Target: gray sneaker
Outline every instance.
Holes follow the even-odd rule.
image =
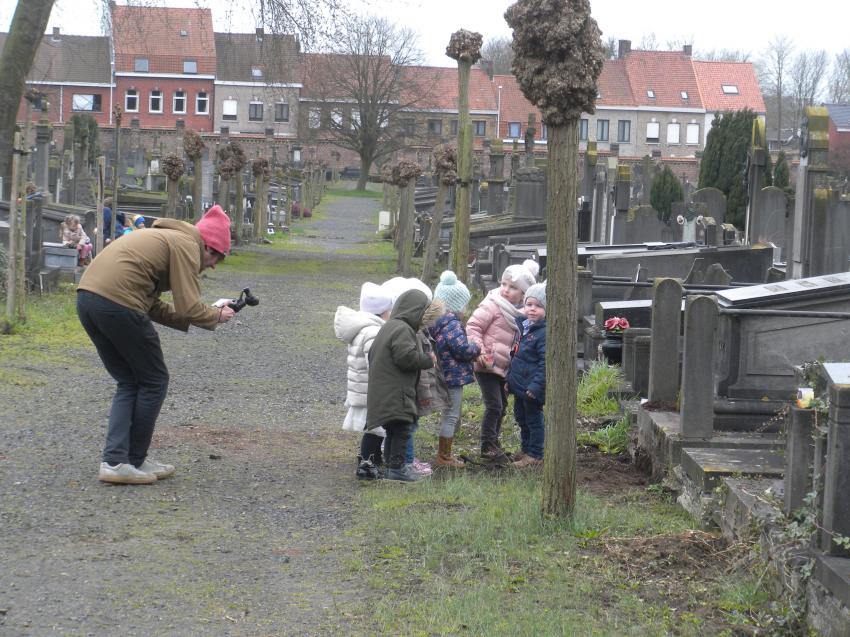
[[[147,458],[137,469],[146,473],[151,473],[156,476],[156,478],[160,480],[168,477],[174,474],[175,470],[174,465],[166,464],[158,462],[149,458]]]
[[[141,471],[129,463],[122,463],[115,465],[111,465],[106,462],[102,462],[99,469],[98,480],[109,483],[118,484],[150,484],[156,482],[157,478],[155,474]]]
[[[410,464],[405,464],[399,469],[388,468],[384,475],[384,480],[407,482],[416,482],[422,479],[423,475],[416,472]]]

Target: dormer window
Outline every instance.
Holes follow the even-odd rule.
[[[180,30],[180,36],[183,37],[187,37],[188,35],[188,31],[184,29]]]
[[[257,67],[252,67],[251,71],[252,77],[252,78],[257,79],[262,79],[263,77],[263,72],[261,68]]]
[[[689,100],[687,91],[681,91],[680,95],[682,100]]]
[[[197,60],[183,60],[183,74],[197,74]]]
[[[735,95],[739,94],[739,91],[737,85],[724,84],[726,85],[722,85],[722,90],[724,94],[731,95]]]
[[[651,99],[655,99],[656,96],[655,95],[654,90],[650,89],[649,89],[645,92],[647,93],[647,97]]]
[[[134,58],[134,72],[145,73],[149,72],[149,60],[146,58]]]

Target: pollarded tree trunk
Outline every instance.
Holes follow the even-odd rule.
[[[472,124],[470,123],[462,127],[459,126],[458,147],[458,180],[455,210],[455,220],[452,245],[452,268],[460,281],[466,283],[468,279],[470,217],[471,211],[472,148]]]
[[[414,190],[414,186],[410,182],[408,184],[399,188],[400,209],[396,235],[397,240],[398,258],[397,270],[403,277],[410,277],[412,245],[412,231],[413,229],[410,192]]]
[[[192,186],[193,208],[193,218],[194,222],[199,221],[203,212],[202,207],[202,158],[192,159],[193,165],[193,179]]]
[[[422,281],[428,285],[434,273],[437,250],[439,242],[440,228],[443,218],[447,192],[447,186],[441,178],[439,181],[435,204],[434,212],[430,226],[423,262]]]
[[[168,178],[166,181],[167,200],[166,205],[166,216],[169,218],[177,218],[176,212],[178,197],[178,189],[179,181]]]
[[[242,170],[241,169],[234,174],[235,188],[235,195],[236,199],[234,209],[235,221],[236,245],[242,244],[242,236],[244,221],[244,212],[243,203],[244,191]]]
[[[570,515],[574,507],[576,482],[576,346],[577,242],[576,186],[577,180],[578,119],[571,119],[564,125],[549,128],[547,180],[549,190],[547,202],[547,313],[546,401],[544,414],[547,430],[544,453],[543,512],[560,517]]]

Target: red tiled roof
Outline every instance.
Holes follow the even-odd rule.
[[[418,75],[421,83],[422,79],[426,80],[423,93],[416,100],[408,99],[407,103],[416,102],[416,108],[444,111],[458,111],[458,71],[456,67],[407,67],[405,71]],[[470,111],[480,111],[496,113],[496,92],[494,83],[490,81],[485,71],[473,67],[470,74],[469,97],[469,105]]]
[[[536,117],[537,127],[536,138],[541,140],[541,125],[542,117],[540,112],[524,95],[514,75],[495,75],[493,83],[498,87],[502,86],[500,100],[497,92],[497,101],[500,101],[500,127],[499,138],[508,138],[508,123],[520,123],[520,136],[524,136],[527,126],[529,113],[533,113]]]
[[[751,63],[694,61],[693,64],[699,85],[704,107],[707,111],[712,112],[743,109],[748,108],[759,114],[764,114],[766,110],[762,94]],[[737,86],[738,94],[728,94],[723,92],[723,85]]]
[[[176,8],[112,5],[113,37],[117,71],[133,71],[133,57],[147,57],[150,61],[150,72],[182,72],[182,59],[193,59],[198,61],[198,73],[213,75],[216,71],[215,59],[216,53],[211,10],[206,8]],[[154,60],[163,61],[165,68],[155,65]]]
[[[664,51],[642,51],[632,50],[626,55],[624,60],[635,103],[640,106],[656,106],[664,108],[702,108],[699,86],[693,68],[691,57],[682,52]],[[655,98],[649,97],[648,91],[652,91]],[[687,98],[682,98],[682,92],[687,93]]]
[[[597,82],[599,97],[595,103],[600,106],[635,106],[637,103],[632,93],[632,88],[627,71],[627,68],[623,60],[605,60],[603,68]]]

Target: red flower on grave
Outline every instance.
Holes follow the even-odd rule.
[[[604,328],[606,332],[617,334],[622,333],[626,329],[630,327],[628,320],[624,317],[612,317],[604,322]]]

